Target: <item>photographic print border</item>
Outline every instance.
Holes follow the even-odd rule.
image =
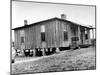
[[[12,1],[25,2],[29,2],[38,3],[42,3],[51,4],[55,4],[66,5],[70,5],[83,6],[88,6],[95,7],[95,27],[96,28],[97,28],[96,22],[97,24],[96,19],[97,14],[96,13],[97,13],[96,10],[97,12],[96,7],[97,9],[96,5],[88,5],[82,4],[78,4],[64,3],[60,3],[52,2],[48,2],[34,1],[29,1],[15,0],[10,0],[10,74],[12,75],[12,62],[11,64],[12,56],[12,44],[11,46],[12,42]],[[96,32],[98,30],[95,29],[95,37],[97,40],[97,38],[96,35],[97,37]],[[36,74],[34,73],[19,73],[22,74]],[[96,49],[97,50],[95,45],[95,56],[96,58],[96,51],[97,53]],[[49,72],[36,72],[39,73],[51,73]],[[74,70],[77,71],[85,71],[83,70]],[[61,72],[69,72],[67,71],[58,71]],[[95,65],[97,60],[96,59],[95,57],[95,59]],[[97,68],[97,65],[96,66]],[[16,75],[16,74],[15,73],[15,75]]]

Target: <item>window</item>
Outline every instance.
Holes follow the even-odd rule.
[[[65,23],[64,26],[63,30],[64,36],[64,41],[67,41],[68,39],[67,27],[67,25]]]
[[[68,34],[65,30],[64,32],[64,41],[67,41],[68,39]]]
[[[43,24],[41,27],[41,32],[45,32],[45,26]]]
[[[21,44],[24,43],[24,37],[21,37]]]
[[[72,37],[72,41],[78,41],[80,39],[77,37]]]
[[[75,27],[71,29],[73,30],[72,31],[73,35],[76,35],[76,31],[77,31]]]
[[[43,24],[41,27],[41,41],[45,41],[45,26]]]
[[[21,30],[20,32],[20,36],[24,36],[25,35],[24,30]]]
[[[41,41],[45,41],[45,32],[41,32]]]
[[[20,36],[21,44],[24,43],[24,37],[25,35],[24,30],[21,30],[20,32]]]
[[[85,34],[87,34],[87,29],[85,27]]]
[[[88,34],[85,34],[85,38],[87,41],[88,38]]]
[[[85,38],[87,41],[88,37],[88,32],[86,28],[85,29]]]

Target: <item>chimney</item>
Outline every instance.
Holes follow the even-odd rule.
[[[27,20],[24,20],[24,26],[28,25]]]
[[[65,14],[61,14],[61,19],[67,20],[66,19],[66,15]]]

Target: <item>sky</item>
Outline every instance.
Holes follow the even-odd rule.
[[[91,26],[95,27],[95,7],[93,6],[81,6],[77,5],[61,4],[57,4],[45,3],[29,2],[24,2],[12,1],[12,28],[14,28],[19,27],[24,25],[24,20],[27,20],[28,21],[28,25],[29,24],[40,21],[55,17],[62,18],[60,17],[62,13],[63,14],[66,14],[67,18],[66,19],[70,21],[75,22],[86,26],[93,25]]]

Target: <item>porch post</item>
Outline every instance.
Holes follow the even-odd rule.
[[[88,36],[88,44],[92,43],[90,41],[90,29],[87,30]]]
[[[60,51],[58,47],[56,49],[56,53],[59,53]]]
[[[40,50],[42,51],[42,55],[45,56],[45,49],[43,48]]]
[[[79,45],[81,42],[81,36],[80,38],[81,33],[80,26],[78,26],[78,33],[79,41]]]
[[[83,44],[86,44],[85,35],[85,29],[83,32]]]
[[[94,39],[94,32],[92,28],[92,33],[93,37],[92,35],[93,39]]]
[[[34,48],[33,51],[33,56],[36,56],[36,52]]]
[[[52,52],[52,48],[50,48],[50,55]]]

